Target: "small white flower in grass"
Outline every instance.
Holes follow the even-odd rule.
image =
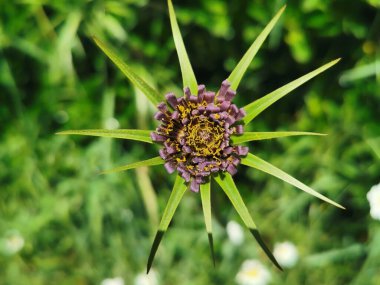
[[[138,274],[135,279],[134,284],[135,285],[158,285],[158,278],[156,273],[154,269],[150,270],[149,274],[143,273]]]
[[[236,277],[236,282],[240,285],[264,285],[268,284],[271,278],[270,272],[257,260],[250,259],[243,262],[239,272]]]
[[[3,240],[3,249],[5,253],[10,255],[14,254],[18,252],[23,248],[25,243],[24,239],[18,231],[12,231],[8,233]]]
[[[367,194],[367,198],[369,202],[370,206],[370,214],[373,219],[375,219],[380,220],[380,182],[379,184],[372,186],[370,190]]]
[[[241,225],[234,221],[229,221],[227,224],[226,228],[227,234],[231,242],[235,245],[241,245],[244,240],[244,233],[242,228]]]
[[[105,279],[101,282],[101,285],[124,285],[124,281],[122,277],[117,277],[113,278],[109,278]]]
[[[281,266],[288,268],[290,268],[294,266],[297,262],[299,257],[298,251],[295,245],[288,241],[287,241],[280,243],[276,243],[274,249],[273,254]]]

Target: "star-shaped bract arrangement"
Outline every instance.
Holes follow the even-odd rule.
[[[252,141],[300,135],[324,135],[319,133],[301,132],[244,132],[243,127],[249,123],[264,110],[296,88],[337,63],[339,59],[330,62],[283,86],[240,109],[231,102],[243,76],[257,52],[285,9],[285,6],[277,13],[253,43],[227,79],[222,84],[218,92],[207,91],[204,85],[198,85],[182,39],[171,0],[168,0],[168,4],[170,21],[183,79],[184,95],[178,98],[172,92],[163,96],[141,78],[111,49],[99,39],[94,38],[95,42],[137,88],[139,88],[158,109],[155,117],[161,124],[155,131],[126,129],[112,130],[91,130],[63,131],[58,134],[85,135],[126,139],[150,143],[164,144],[158,156],[103,172],[107,173],[123,171],[143,166],[164,165],[169,173],[177,171],[175,183],[157,231],[148,260],[147,272],[149,272],[159,244],[170,223],[179,203],[187,189],[200,193],[212,257],[215,265],[211,219],[211,204],[210,193],[212,180],[218,184],[228,197],[245,224],[274,265],[282,269],[264,242],[231,176],[236,173],[239,164],[254,168],[274,176],[296,187],[337,207],[345,208],[317,192],[268,162],[247,151],[249,148],[238,144]]]

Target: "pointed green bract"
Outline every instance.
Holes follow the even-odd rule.
[[[179,27],[177,22],[175,13],[172,2],[171,0],[168,0],[168,4],[169,14],[172,32],[174,41],[178,56],[182,75],[183,83],[184,87],[189,87],[192,94],[197,96],[198,90],[198,85],[189,59],[184,44]]]
[[[243,119],[243,123],[247,124],[253,119],[267,108],[280,99],[304,83],[336,64],[341,59],[337,59],[330,62],[301,77],[281,87],[259,99],[249,104],[243,108],[246,112],[246,116]]]
[[[168,202],[165,209],[155,238],[149,255],[147,266],[147,273],[150,269],[160,242],[169,225],[176,210],[187,188],[187,185],[184,179],[177,175],[175,183]]]
[[[244,132],[244,133],[240,135],[232,136],[232,140],[233,144],[237,144],[252,141],[263,140],[277,138],[293,136],[301,136],[305,135],[318,136],[323,136],[327,134],[316,133],[310,132],[288,131],[285,131],[283,132]]]
[[[344,209],[344,207],[321,194],[299,181],[283,171],[262,159],[250,153],[246,157],[242,158],[241,162],[242,164],[259,170],[274,176],[312,195],[337,207]]]
[[[101,172],[100,174],[107,174],[124,171],[140,167],[145,166],[152,166],[164,164],[166,162],[160,157],[158,156],[153,158],[145,160],[132,163],[122,166]]]
[[[56,133],[58,135],[76,135],[89,136],[104,137],[124,139],[139,141],[150,143],[153,143],[152,138],[151,140],[150,133],[153,132],[149,130],[127,129],[108,130],[106,129],[89,129],[87,130],[69,130]]]
[[[155,106],[161,102],[165,99],[160,94],[160,93],[153,88],[140,77],[124,62],[122,60],[114,51],[98,38],[94,37],[93,39],[99,47],[112,61],[125,75],[137,88],[141,90],[144,94]]]
[[[283,270],[273,255],[262,239],[254,222],[233,180],[232,176],[228,172],[223,174],[219,174],[214,177],[215,181],[219,184],[230,200],[241,218],[250,231],[269,258],[278,269]]]
[[[263,30],[247,51],[237,65],[230,75],[227,79],[231,84],[231,88],[236,91],[243,76],[253,59],[256,54],[267,37],[284,11],[287,6],[283,6],[279,11]]]
[[[214,265],[215,267],[215,258],[213,246],[212,227],[211,205],[211,196],[210,194],[211,182],[206,182],[208,183],[202,184],[200,185],[200,189],[202,204],[203,211],[206,228],[206,230],[208,234],[210,249]]]

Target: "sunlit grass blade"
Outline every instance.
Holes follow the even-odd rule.
[[[232,203],[234,207],[245,224],[249,229],[263,250],[276,267],[282,270],[282,269],[273,255],[262,239],[257,228],[238,190],[234,182],[232,176],[228,173],[220,174],[214,177],[215,181],[219,184],[228,197]]]
[[[200,185],[200,189],[202,205],[204,216],[207,234],[208,234],[209,246],[210,246],[211,256],[212,257],[214,266],[215,266],[215,258],[213,245],[212,226],[211,205],[211,192],[210,194],[211,186],[211,181]]]
[[[244,133],[240,135],[232,136],[232,143],[237,144],[252,141],[263,140],[277,138],[293,136],[301,136],[305,135],[318,136],[323,136],[327,134],[309,132],[291,131],[286,131],[280,132],[282,131],[278,132],[244,132]]]
[[[246,115],[243,119],[243,123],[247,124],[253,119],[267,108],[280,99],[304,83],[326,70],[336,64],[341,59],[337,59],[332,61],[297,79],[281,87],[259,99],[245,106],[244,109],[246,111]]]
[[[267,37],[271,31],[274,27],[281,15],[287,6],[283,6],[279,11],[274,17],[267,25],[257,38],[250,47],[244,55],[230,75],[227,79],[231,84],[231,88],[236,91],[243,76],[253,59],[256,54]]]
[[[145,160],[132,163],[122,166],[108,170],[100,172],[100,174],[107,174],[119,172],[128,170],[144,166],[152,166],[164,164],[166,162],[160,157],[158,156],[153,158]]]
[[[168,202],[165,209],[157,232],[150,252],[147,264],[147,272],[148,274],[152,265],[156,252],[164,234],[165,233],[180,202],[187,188],[187,185],[183,178],[177,176],[175,183]]]
[[[337,207],[344,209],[344,207],[321,194],[299,181],[283,171],[262,159],[250,153],[244,158],[242,158],[241,162],[242,164],[259,170],[274,176],[312,195]]]
[[[145,95],[155,106],[164,100],[163,96],[157,91],[153,88],[140,77],[124,62],[122,60],[114,51],[103,42],[94,36],[93,39],[99,47],[112,61],[136,87],[142,91]]]
[[[150,143],[153,143],[149,133],[153,132],[149,130],[127,129],[108,130],[106,129],[89,129],[87,130],[69,130],[56,133],[58,135],[76,135],[89,136],[104,137],[124,139],[139,141]]]
[[[178,56],[182,75],[183,83],[184,87],[189,87],[192,94],[196,95],[198,91],[198,87],[196,79],[189,59],[186,50],[181,34],[176,18],[175,11],[171,0],[168,0],[168,4],[169,14],[172,32],[174,41]]]

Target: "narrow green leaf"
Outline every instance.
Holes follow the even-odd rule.
[[[151,140],[150,133],[153,132],[149,130],[123,129],[112,130],[102,129],[90,129],[86,130],[69,130],[56,133],[58,135],[80,135],[87,136],[106,137],[113,138],[126,139],[140,141],[149,143],[153,143],[152,138]]]
[[[160,157],[158,156],[153,158],[137,162],[132,163],[122,166],[108,170],[100,172],[100,174],[107,174],[124,171],[140,167],[145,166],[152,166],[164,164],[166,162]]]
[[[243,120],[244,123],[247,124],[253,119],[267,108],[280,99],[304,83],[326,70],[336,64],[341,59],[337,59],[330,62],[301,77],[281,87],[259,99],[251,103],[244,107],[244,109],[247,113]]]
[[[245,224],[249,229],[263,250],[276,267],[282,270],[282,269],[273,255],[262,239],[254,222],[235,184],[232,177],[228,172],[224,174],[220,174],[214,177],[215,181],[219,184],[228,197],[232,203],[234,207]]]
[[[285,131],[283,132],[246,132],[240,135],[232,136],[232,143],[237,144],[252,141],[263,140],[277,138],[293,136],[301,136],[306,135],[319,136],[323,136],[327,134],[315,133],[311,132],[289,131]]]
[[[242,158],[241,163],[244,165],[255,168],[259,170],[274,176],[300,189],[314,196],[335,206],[340,208],[345,209],[344,207],[321,194],[299,181],[283,171],[260,158],[248,152],[248,155],[244,158]]]
[[[212,256],[214,267],[215,265],[215,258],[213,246],[212,226],[211,205],[211,194],[210,196],[211,181],[200,185],[200,190],[203,210],[205,223],[208,236],[210,249],[211,253],[211,258]]]
[[[131,67],[126,64],[114,51],[103,42],[94,36],[93,39],[99,47],[112,61],[136,87],[140,89],[145,95],[155,106],[164,100],[160,93],[153,88],[134,72]]]
[[[256,54],[267,37],[284,11],[286,7],[284,5],[274,17],[267,25],[257,38],[250,47],[244,55],[230,75],[227,80],[231,83],[231,87],[233,90],[237,90],[239,84],[243,76],[253,59]]]
[[[156,235],[150,252],[147,264],[147,274],[150,269],[152,264],[157,250],[161,240],[166,231],[179,204],[187,188],[187,183],[178,174],[171,194],[168,202],[165,209]]]
[[[189,59],[186,50],[181,34],[176,18],[175,11],[171,0],[168,0],[168,4],[169,14],[172,32],[174,41],[178,56],[182,75],[183,83],[184,87],[189,87],[192,94],[196,95],[198,91],[198,85]]]

